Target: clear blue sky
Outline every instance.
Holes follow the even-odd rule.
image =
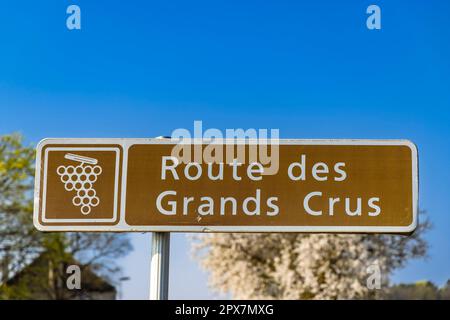
[[[151,137],[170,134],[174,128],[192,128],[194,120],[203,120],[205,128],[279,128],[282,138],[408,138],[418,144],[420,161],[420,207],[428,211],[435,228],[426,236],[431,243],[430,258],[426,261],[413,262],[395,275],[394,280],[408,282],[427,278],[442,285],[450,275],[450,146],[450,1],[416,1],[214,1],[39,1],[2,1],[0,5],[0,135],[20,130],[31,144],[45,137]],[[184,234],[176,234],[172,238],[171,298],[204,298],[213,297],[206,284],[206,276],[189,257],[189,244]],[[133,278],[124,285],[124,296],[130,298],[147,298],[150,240],[148,235],[132,235],[135,250],[123,263],[126,274]],[[374,2],[382,9],[382,30],[372,32],[366,28],[366,7]],[[71,3],[81,6],[82,30],[70,31],[65,27],[66,9]]]

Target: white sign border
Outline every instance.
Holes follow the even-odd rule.
[[[366,145],[407,146],[411,150],[412,166],[412,190],[413,222],[408,226],[199,226],[174,226],[170,225],[158,226],[131,226],[126,223],[124,218],[126,201],[123,197],[126,193],[126,177],[128,153],[128,148],[135,144],[174,144],[175,142],[169,139],[141,138],[47,138],[40,141],[37,147],[33,221],[36,228],[41,231],[81,232],[85,231],[100,232],[197,232],[201,233],[208,232],[268,232],[275,233],[279,232],[306,233],[407,233],[412,233],[418,225],[418,154],[416,145],[408,140],[381,140],[359,139],[281,139],[276,142],[282,145]],[[112,144],[121,145],[123,149],[122,166],[122,196],[120,210],[120,221],[117,225],[101,226],[87,225],[79,226],[41,225],[38,218],[40,205],[41,155],[43,147],[49,144],[80,144],[84,145],[95,144]],[[215,140],[215,143],[229,144],[242,142],[251,143],[257,142],[257,140],[224,140]],[[200,143],[201,140],[192,139],[189,143]]]

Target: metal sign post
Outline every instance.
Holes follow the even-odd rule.
[[[169,272],[170,244],[170,232],[155,232],[152,234],[151,257],[150,284],[150,300],[168,300]],[[171,138],[166,136],[160,136],[155,139],[166,139]]]
[[[150,283],[150,300],[168,300],[169,271],[170,242],[170,232],[154,232],[152,235],[151,258]]]

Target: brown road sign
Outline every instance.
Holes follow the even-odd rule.
[[[170,140],[152,139],[45,139],[38,145],[37,153],[34,224],[41,231],[168,231],[191,232],[275,232],[410,233],[416,228],[418,194],[417,149],[410,141],[400,140],[281,140],[276,144],[265,146],[256,142],[239,143],[233,146],[230,141],[176,144]]]

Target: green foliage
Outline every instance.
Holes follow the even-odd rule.
[[[17,134],[0,136],[0,260],[3,265],[7,254],[9,259],[12,254],[15,258],[8,261],[10,271],[20,268],[26,261],[27,257],[36,254],[40,251],[42,235],[34,228],[32,223],[34,170],[35,151],[31,146],[23,146],[23,140],[21,135]]]
[[[385,298],[395,300],[450,300],[450,279],[445,286],[439,289],[436,285],[429,281],[420,281],[413,284],[400,284],[390,287],[386,294]]]
[[[29,195],[33,189],[34,164],[35,156],[33,147],[24,147],[22,144],[22,137],[18,134],[14,134],[0,137],[0,212],[2,215],[9,214],[17,214],[25,212],[29,212],[32,208],[32,200]]]

